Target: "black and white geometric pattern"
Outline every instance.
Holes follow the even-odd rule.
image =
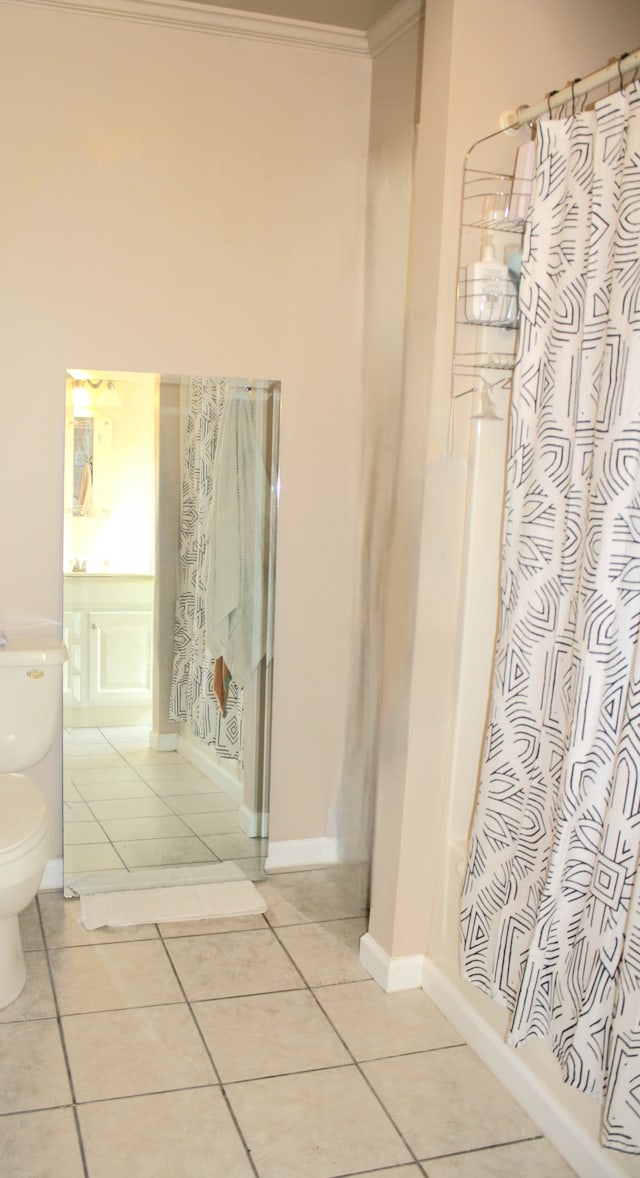
[[[205,648],[206,623],[205,610],[207,575],[209,564],[209,535],[214,463],[220,421],[227,391],[227,379],[193,377],[183,382],[182,392],[185,423],[184,429],[180,519],[178,585],[174,639],[174,657],[170,703],[171,720],[186,722],[190,730],[206,744],[214,747],[221,758],[236,762],[242,769],[243,747],[243,690],[232,680],[230,684],[226,711],[223,717],[213,691],[213,663]]]
[[[549,1042],[568,1083],[601,1100],[601,1143],[626,1152],[640,1152],[640,660],[638,637],[640,618],[640,88],[637,84],[570,119],[541,121],[537,130],[537,172],[525,243],[521,288],[521,330],[511,413],[503,539],[500,613],[489,718],[461,907],[463,976],[512,1012],[509,1042],[516,1047],[537,1036]]]

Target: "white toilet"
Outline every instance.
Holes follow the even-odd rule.
[[[0,1009],[18,998],[27,978],[17,916],[29,905],[36,893],[51,849],[50,829],[45,798],[31,779],[20,771],[38,763],[52,747],[58,730],[62,690],[62,668],[67,655],[64,643],[16,632],[15,636],[0,634]]]

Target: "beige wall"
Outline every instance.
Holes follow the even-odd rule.
[[[361,291],[370,63],[365,57],[178,30],[4,2],[0,7],[3,56],[0,115],[5,183],[0,234],[3,423],[0,438],[0,469],[10,494],[3,499],[0,621],[7,626],[16,616],[60,622],[61,603],[64,377],[66,367],[155,372],[251,374],[282,380],[281,497],[276,615],[272,831],[274,839],[325,835],[342,754],[347,686],[346,659],[353,596],[356,478],[361,412]],[[34,773],[46,793],[59,837],[61,802],[59,752],[55,752]]]
[[[337,824],[341,852],[350,860],[363,861],[370,852],[375,763],[386,738],[378,722],[381,695],[394,667],[389,664],[396,652],[384,650],[383,607],[385,574],[389,564],[389,525],[397,487],[402,416],[404,344],[414,146],[422,32],[418,21],[373,60],[368,173],[365,302],[365,343],[361,505],[357,549],[362,556],[355,623],[351,638],[352,685],[344,772]]]

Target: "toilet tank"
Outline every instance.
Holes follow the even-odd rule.
[[[67,656],[66,648],[62,642],[42,636],[8,632],[0,637],[0,772],[18,772],[26,769],[40,761],[52,747],[59,729],[62,693],[62,668]]]

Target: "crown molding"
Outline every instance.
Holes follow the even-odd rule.
[[[387,13],[378,19],[370,28],[368,34],[368,43],[370,56],[374,57],[388,47],[396,40],[418,23],[422,16],[424,8],[424,0],[401,0]]]
[[[362,31],[217,7],[191,0],[0,0],[0,3],[10,3],[141,23],[207,34],[282,43],[302,48],[309,48],[369,57],[369,47],[366,33]]]

